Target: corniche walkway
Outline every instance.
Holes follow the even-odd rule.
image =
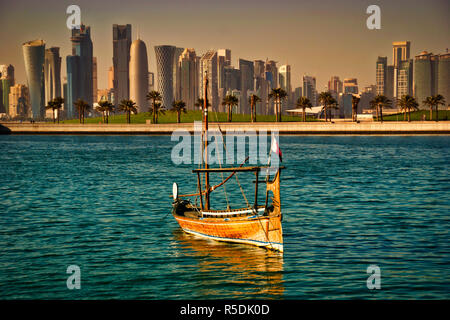
[[[222,123],[209,122],[209,129],[213,130],[219,128],[224,134],[228,131],[235,131],[235,133],[253,131],[257,132],[262,131],[272,132],[277,130],[280,134],[307,135],[388,135],[404,135],[437,134],[450,135],[450,121],[430,122],[432,121],[421,122],[417,121],[411,122],[390,122],[362,122],[358,123],[350,122],[336,122],[332,123],[318,122],[311,122],[307,123],[297,122],[284,122],[280,123],[268,122],[262,122],[252,123],[244,122]],[[42,123],[22,123],[4,122],[0,124],[0,134],[92,134],[96,135],[103,134],[118,134],[122,135],[126,134],[145,135],[170,135],[176,130],[185,130],[190,133],[194,133],[194,123],[146,124],[64,124]]]

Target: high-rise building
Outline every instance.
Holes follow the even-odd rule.
[[[180,100],[181,94],[180,76],[179,63],[179,59],[184,50],[184,48],[176,47],[174,54],[173,71],[173,87],[174,93],[173,91],[174,100]]]
[[[358,86],[357,79],[355,78],[345,78],[343,82],[343,93],[350,94],[358,94],[359,90],[358,91]]]
[[[9,108],[8,113],[11,118],[20,117],[24,118],[30,116],[29,109],[29,94],[28,89],[25,85],[19,84],[10,87],[9,100]]]
[[[303,96],[304,96],[309,99],[312,105],[315,106],[317,105],[317,97],[316,82],[316,78],[311,76],[304,75],[302,79],[303,87],[302,92],[303,90]]]
[[[438,69],[438,56],[428,52],[424,51],[415,57],[414,64],[414,95],[416,99],[420,106],[423,106],[423,101],[429,96],[435,95],[437,91]]]
[[[277,88],[278,86],[278,69],[276,65],[277,62],[276,62],[272,60],[266,60],[265,66],[266,76],[266,80],[270,81],[271,85],[271,89]]]
[[[400,66],[400,62],[405,60],[409,60],[410,58],[410,41],[399,41],[397,42],[393,42],[393,62],[394,68],[398,68]]]
[[[281,65],[278,70],[279,74],[279,85],[282,89],[286,91],[287,95],[287,99],[282,102],[281,111],[287,107],[285,106],[288,106],[292,104],[292,97],[291,76],[291,66],[289,65]]]
[[[67,95],[65,103],[67,117],[71,118],[76,116],[76,111],[74,107],[74,102],[79,99],[82,99],[92,106],[94,101],[93,82],[93,46],[90,31],[90,27],[82,24],[79,29],[72,29],[71,39],[72,45],[72,55],[66,56],[67,74]]]
[[[138,39],[132,42],[130,53],[130,64],[129,68],[130,80],[130,99],[136,102],[137,107],[139,112],[146,112],[148,108],[147,94],[149,89],[148,68],[148,59],[146,47],[145,43],[142,40]]]
[[[254,66],[252,61],[245,60],[243,59],[239,59],[239,68],[241,72],[241,111],[244,113],[250,113],[250,107],[248,103],[248,99],[247,99],[249,91],[254,91]]]
[[[204,88],[203,83],[205,74],[207,71],[208,83],[208,99],[211,105],[213,111],[217,111],[219,106],[218,83],[218,77],[217,56],[217,52],[214,50],[209,50],[201,57],[200,62],[200,71],[201,77],[199,77],[199,87],[200,97],[204,97]]]
[[[14,67],[11,65],[0,65],[0,113],[8,113],[9,103],[9,93],[10,87],[14,85]]]
[[[153,72],[149,72],[148,74],[149,84],[149,89],[148,91],[150,92],[155,90],[154,84],[155,86],[154,74]]]
[[[61,90],[61,66],[60,47],[52,47],[45,50],[44,72],[45,82],[45,103],[48,104],[48,102],[57,97],[62,97]],[[52,110],[46,110],[46,117],[53,118]]]
[[[114,70],[112,65],[108,70],[108,89],[114,89]]]
[[[113,61],[114,79],[113,77],[115,104],[118,105],[123,99],[129,99],[129,73],[130,51],[132,40],[132,29],[131,24],[122,25],[114,24],[113,27]]]
[[[92,65],[93,81],[93,101],[94,103],[98,101],[97,98],[98,84],[97,65],[97,58],[95,57],[93,57]]]
[[[158,85],[158,90],[162,96],[162,105],[168,109],[170,109],[174,100],[173,91],[173,68],[174,56],[176,48],[175,46],[165,45],[155,46],[156,63],[157,67]]]
[[[230,66],[231,64],[231,50],[229,49],[218,49],[217,52],[218,57],[224,57],[225,66]]]
[[[44,68],[45,52],[45,42],[42,40],[35,40],[24,43],[22,47],[23,51],[25,66],[30,97],[31,111],[31,115],[33,119],[43,119],[45,112]]]
[[[197,101],[199,88],[198,89],[199,81],[198,77],[199,75],[199,69],[198,60],[194,49],[186,48],[181,55],[178,62],[180,75],[180,99],[184,101],[188,110],[194,110],[196,101]]]
[[[439,55],[438,78],[438,83],[437,94],[441,94],[445,99],[448,106],[450,103],[450,53],[447,52],[447,53]]]
[[[337,101],[338,98],[340,93],[342,93],[343,89],[343,83],[338,76],[332,76],[330,80],[328,81],[328,85],[327,89],[333,96]]]
[[[376,64],[376,77],[377,95],[386,95],[387,90],[386,85],[387,87],[387,66],[388,68],[387,61],[387,57],[378,57]]]
[[[408,60],[404,60],[400,62],[397,73],[397,92],[396,97],[400,98],[404,95],[413,95],[413,63],[412,58]]]
[[[0,65],[0,79],[5,79],[9,80],[10,85],[13,86],[14,86],[15,82],[14,71],[15,70],[13,66],[11,65]]]

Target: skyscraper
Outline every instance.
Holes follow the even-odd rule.
[[[198,87],[199,81],[198,77],[199,73],[199,66],[197,62],[198,60],[194,49],[186,48],[183,52],[179,59],[180,81],[180,99],[186,102],[186,106],[188,110],[194,110],[196,101],[198,97]]]
[[[271,89],[279,87],[278,86],[278,69],[276,65],[277,62],[276,62],[272,60],[266,60],[265,66],[266,76],[266,80],[270,81],[271,87]]]
[[[398,68],[397,75],[397,93],[396,97],[400,98],[404,95],[413,95],[413,63],[412,58],[408,60],[402,60]]]
[[[309,99],[312,105],[315,106],[317,105],[317,97],[316,82],[316,78],[311,76],[304,75],[302,80],[303,86],[303,96],[304,96]]]
[[[244,113],[250,113],[250,107],[248,103],[248,99],[247,99],[249,91],[254,91],[254,66],[252,61],[245,60],[243,59],[239,59],[239,68],[241,72],[241,111]]]
[[[9,108],[8,112],[9,116],[13,118],[18,116],[23,117],[29,117],[29,94],[28,89],[25,85],[17,84],[11,87],[10,86],[9,101]]]
[[[410,59],[410,41],[400,41],[396,42],[393,42],[393,62],[394,68],[398,68],[400,64],[401,61],[408,60]]]
[[[162,96],[162,106],[170,109],[174,100],[173,93],[173,68],[174,56],[176,48],[175,46],[165,45],[159,46],[154,46],[155,51],[156,59],[158,82],[158,90]]]
[[[130,76],[130,99],[136,102],[137,107],[139,112],[147,112],[148,103],[146,98],[148,91],[149,87],[148,68],[148,59],[146,47],[145,43],[141,40],[137,40],[133,41],[130,51],[130,64],[129,68]]]
[[[30,97],[31,108],[32,112],[31,115],[33,119],[43,119],[45,112],[45,102],[44,79],[45,42],[42,40],[35,40],[24,43],[22,47],[23,51],[26,72]]]
[[[450,103],[450,53],[447,52],[447,53],[439,55],[438,78],[438,83],[437,94],[441,94],[445,99],[448,106]]]
[[[281,111],[283,111],[283,108],[292,104],[292,97],[291,76],[291,66],[289,65],[281,65],[278,70],[279,74],[279,85],[282,89],[286,91],[287,95],[287,99],[283,101],[282,102]]]
[[[114,85],[114,92],[115,104],[117,105],[124,99],[129,99],[129,72],[130,50],[132,39],[132,31],[131,24],[123,25],[113,24],[113,55]]]
[[[0,65],[0,113],[7,113],[8,115],[9,101],[9,95],[10,89],[14,84],[14,67],[11,65]]]
[[[343,89],[343,83],[338,76],[332,76],[330,80],[328,82],[328,91],[332,94],[335,99],[337,99],[340,93],[342,93]]]
[[[437,90],[438,68],[438,56],[428,52],[424,51],[415,57],[414,64],[414,95],[416,99],[420,106],[423,106],[423,101],[429,96],[435,95]]]
[[[386,89],[387,81],[387,57],[378,57],[376,64],[376,77],[377,95],[386,95],[387,87]]]
[[[204,90],[203,83],[205,72],[207,72],[208,80],[208,99],[211,105],[213,111],[217,111],[220,103],[219,101],[218,88],[218,81],[217,52],[214,50],[209,50],[201,57],[200,62],[200,74],[202,75],[199,79],[199,87],[200,97],[204,97]]]
[[[173,92],[174,100],[179,100],[181,96],[180,74],[179,65],[179,59],[184,50],[184,48],[176,47],[174,55],[173,70],[173,86],[174,94]]]
[[[94,103],[98,102],[97,98],[98,90],[98,85],[97,66],[97,58],[95,57],[93,57],[92,65],[93,81],[93,101]]]
[[[60,47],[52,47],[45,50],[44,74],[45,80],[45,102],[46,104],[51,100],[57,97],[62,97],[61,90],[61,66]],[[52,110],[46,110],[46,116],[52,118]]]
[[[358,86],[357,79],[355,78],[345,78],[343,82],[343,93],[348,94],[358,94]]]
[[[67,97],[65,103],[66,108],[67,106],[66,115],[69,118],[74,117],[76,114],[74,108],[74,102],[79,99],[83,99],[92,107],[94,97],[93,96],[93,46],[90,33],[90,27],[82,24],[79,29],[72,29],[71,39],[72,45],[72,55],[66,57],[67,73]]]

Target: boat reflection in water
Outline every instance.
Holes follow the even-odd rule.
[[[179,254],[188,257],[195,259],[198,282],[192,288],[195,296],[199,296],[207,299],[211,298],[218,299],[280,299],[284,294],[283,275],[283,255],[277,252],[258,247],[214,241],[186,233],[178,229],[173,232],[175,240],[179,245]]]

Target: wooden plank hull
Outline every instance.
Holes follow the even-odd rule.
[[[259,246],[278,251],[283,252],[283,239],[282,232],[281,215],[273,216],[247,216],[235,218],[194,218],[173,214],[180,226],[185,232],[202,237],[220,241],[243,243]]]

